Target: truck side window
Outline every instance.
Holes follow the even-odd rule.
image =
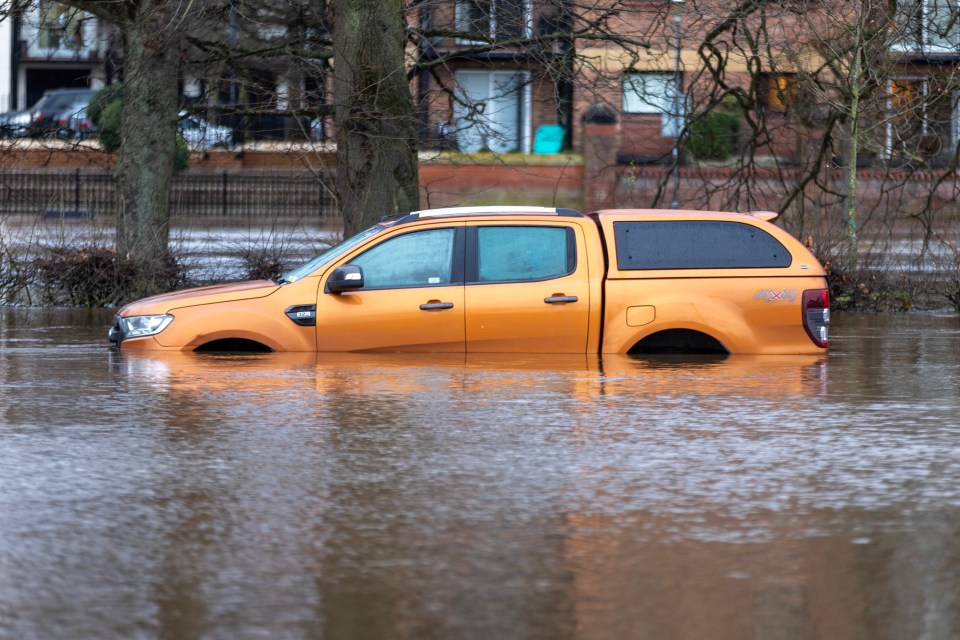
[[[617,266],[621,270],[764,268],[790,267],[792,255],[777,239],[758,227],[740,222],[692,220],[660,221],[614,222]]]
[[[567,227],[525,226],[477,226],[477,282],[507,282],[543,280],[565,276],[574,271],[576,266],[576,251],[573,230]]]
[[[363,268],[365,284],[364,290],[374,289],[447,285],[451,284],[452,262],[454,248],[455,230],[451,228],[415,232],[393,237],[370,249],[349,262]]]

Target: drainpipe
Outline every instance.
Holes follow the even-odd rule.
[[[562,150],[572,150],[574,142],[573,132],[574,128],[574,101],[575,43],[573,37],[566,37],[561,42],[561,49],[564,60],[564,72],[565,76],[561,81],[561,85],[558,89],[559,96],[561,103],[561,117],[566,129],[562,146]],[[561,5],[560,24],[567,35],[572,32],[573,24],[572,9],[566,1]]]
[[[417,82],[417,105],[419,146],[423,146],[429,139],[431,134],[430,125],[430,112],[428,100],[430,81],[430,71],[423,69],[418,73]],[[430,27],[430,9],[426,3],[421,3],[418,11],[419,15],[419,25],[422,32]],[[429,51],[421,37],[417,44],[419,61],[425,59]]]

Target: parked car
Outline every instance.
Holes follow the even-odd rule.
[[[29,127],[31,119],[31,115],[29,110],[16,111],[0,114],[0,138],[12,138],[23,137],[29,134]]]
[[[87,112],[89,101],[84,101],[71,104],[57,116],[57,136],[66,139],[84,139],[95,135],[96,131],[96,127],[89,118]]]
[[[609,210],[586,216],[572,210],[528,207],[481,207],[430,210],[394,216],[339,244],[275,281],[259,280],[179,291],[134,302],[118,311],[109,338],[123,350],[201,350],[499,352],[631,353],[678,352],[746,354],[822,354],[828,347],[829,297],[823,268],[805,246],[773,223],[774,213],[741,214],[697,211]]]
[[[97,91],[93,89],[79,88],[65,88],[46,91],[37,103],[30,110],[29,135],[36,137],[55,135],[59,127],[59,117],[72,105],[81,103],[86,104],[93,98]]]
[[[203,150],[221,146],[230,148],[233,144],[233,130],[229,127],[222,126],[213,124],[195,115],[191,115],[186,112],[180,112],[179,130],[190,148]]]

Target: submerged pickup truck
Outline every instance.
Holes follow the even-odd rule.
[[[603,210],[586,216],[573,210],[530,207],[477,207],[428,210],[393,216],[339,244],[275,281],[261,280],[191,289],[144,299],[121,308],[108,335],[121,350],[403,351],[430,352],[629,353],[683,352],[733,354],[823,354],[828,347],[829,299],[823,267],[801,243],[770,221],[776,214],[761,212],[749,214],[675,210]]]

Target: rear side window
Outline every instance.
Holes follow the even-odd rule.
[[[576,269],[576,252],[573,230],[567,227],[521,226],[485,226],[477,228],[477,282],[510,282],[543,280],[565,276]]]
[[[748,224],[723,221],[643,221],[643,222],[614,222],[617,264],[619,270],[693,269],[765,268],[788,267],[792,261],[792,256],[778,240],[763,230]]]

